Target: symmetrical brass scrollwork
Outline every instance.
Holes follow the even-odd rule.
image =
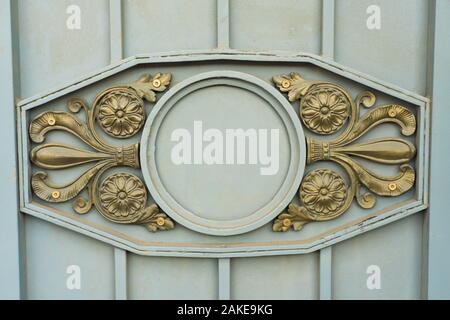
[[[96,163],[74,181],[64,186],[56,186],[47,181],[47,173],[42,171],[32,174],[31,185],[34,193],[43,200],[54,203],[66,202],[75,198],[73,208],[78,214],[84,214],[90,211],[93,206],[106,218],[116,223],[145,225],[148,230],[152,231],[173,229],[174,225],[172,221],[154,205],[146,208],[147,192],[142,182],[138,177],[125,173],[115,173],[106,178],[99,187],[99,179],[108,170],[114,167],[123,166],[134,168],[140,168],[138,153],[139,144],[118,147],[106,143],[97,133],[95,127],[96,121],[107,134],[117,138],[128,138],[136,134],[142,127],[145,120],[144,99],[150,102],[156,102],[156,92],[163,92],[171,82],[171,74],[158,74],[153,77],[145,75],[130,85],[113,87],[101,92],[96,98],[91,109],[82,99],[73,99],[68,102],[68,108],[71,113],[60,111],[47,111],[31,121],[29,129],[30,139],[35,143],[40,144],[44,142],[46,134],[56,130],[70,133],[91,147],[93,151],[82,150],[68,145],[51,143],[40,145],[32,149],[30,156],[33,164],[42,169],[53,170],[63,169],[91,163]],[[85,124],[76,115],[82,108],[87,116]],[[88,200],[78,195],[87,188]],[[110,200],[115,193],[116,200]]]
[[[376,96],[370,92],[363,92],[353,101],[345,89],[332,83],[320,81],[309,81],[294,73],[286,76],[276,76],[272,80],[281,91],[287,93],[291,102],[300,100],[300,118],[308,129],[319,135],[330,135],[339,131],[349,118],[349,123],[341,135],[336,139],[325,141],[307,138],[307,163],[311,164],[318,161],[332,161],[340,165],[348,175],[350,182],[348,187],[340,175],[332,170],[322,169],[312,171],[304,178],[299,191],[301,205],[291,204],[286,212],[278,216],[273,225],[273,231],[301,230],[304,224],[314,221],[328,221],[339,217],[347,211],[355,198],[361,207],[367,209],[374,207],[376,203],[376,196],[393,197],[402,195],[411,189],[415,182],[415,170],[409,163],[416,155],[415,146],[406,140],[395,138],[375,139],[359,143],[354,143],[372,129],[384,123],[392,123],[400,126],[403,136],[412,136],[416,130],[416,119],[413,113],[405,107],[395,104],[378,107],[360,117],[360,105],[370,109],[376,102]],[[400,165],[400,172],[395,176],[389,177],[381,176],[369,170],[356,160],[354,157],[388,165]],[[362,186],[369,192],[361,193]]]
[[[391,123],[399,126],[403,136],[412,136],[416,130],[416,118],[410,110],[403,106],[394,104],[377,107],[360,116],[360,107],[373,108],[376,102],[375,94],[363,91],[354,101],[343,87],[328,82],[304,80],[298,73],[285,76],[275,76],[273,81],[280,91],[286,93],[291,102],[299,101],[299,116],[305,127],[313,133],[322,136],[336,135],[337,138],[326,140],[307,138],[307,164],[323,161],[331,161],[341,166],[347,175],[348,184],[340,173],[327,168],[312,170],[304,177],[299,190],[300,205],[292,203],[287,210],[278,216],[273,225],[273,231],[301,230],[305,224],[315,221],[327,221],[338,218],[349,209],[355,199],[362,208],[369,209],[376,205],[376,196],[389,197],[399,196],[411,190],[415,183],[415,169],[410,164],[416,154],[415,145],[403,139],[387,137],[358,142],[361,137],[374,128],[385,123]],[[105,90],[96,97],[91,108],[81,99],[73,99],[68,102],[69,112],[57,111],[45,111],[30,122],[29,137],[37,146],[31,150],[30,157],[33,164],[41,169],[59,170],[86,164],[94,164],[74,181],[64,186],[54,185],[48,181],[47,173],[43,171],[35,172],[31,179],[31,186],[37,197],[48,202],[57,203],[73,200],[73,209],[80,214],[87,214],[94,206],[102,216],[115,223],[144,225],[149,231],[168,230],[174,227],[173,221],[154,204],[147,206],[147,191],[142,181],[137,176],[124,172],[116,172],[99,181],[109,169],[116,167],[140,168],[138,153],[139,145],[114,146],[102,139],[96,131],[97,124],[107,135],[117,139],[125,139],[134,136],[142,129],[146,117],[144,100],[152,103],[156,101],[156,92],[165,91],[171,81],[171,74],[158,74],[153,77],[146,75],[130,85],[116,86]],[[92,148],[85,150],[61,143],[43,143],[48,133],[55,130],[70,133]],[[365,168],[358,158],[386,165],[397,165],[400,173],[392,177],[382,176]],[[86,121],[81,121],[77,114],[83,109]],[[79,194],[86,189],[89,197],[85,198]]]

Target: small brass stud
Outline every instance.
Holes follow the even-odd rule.
[[[56,121],[53,117],[48,119],[48,124],[51,126],[55,125]]]
[[[156,222],[158,226],[163,226],[165,223],[165,219],[161,217],[157,218]]]
[[[287,80],[283,80],[281,84],[282,88],[286,89],[290,87],[291,86],[291,82]]]
[[[284,219],[282,223],[283,223],[283,226],[288,227],[290,227],[292,223],[290,219],[286,218],[287,219]]]
[[[161,81],[158,79],[154,79],[152,83],[153,87],[158,88],[161,86]]]
[[[60,198],[60,192],[58,191],[53,191],[51,195],[52,195],[52,198],[56,199]]]
[[[388,111],[388,115],[392,118],[393,118],[397,116],[397,112],[394,110],[392,109]]]
[[[390,183],[388,186],[389,190],[392,191],[396,191],[397,189],[397,184],[393,183]]]

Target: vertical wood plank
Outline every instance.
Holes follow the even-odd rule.
[[[331,290],[332,286],[332,274],[331,276],[332,268],[332,246],[320,250],[320,289],[320,300],[331,300],[332,294]]]
[[[111,62],[120,61],[123,57],[123,52],[122,29],[122,5],[121,0],[110,0],[110,38]]]
[[[230,259],[228,258],[222,258],[218,259],[218,267],[219,289],[219,299],[222,300],[229,300],[230,298]]]
[[[116,300],[126,300],[127,298],[127,254],[125,250],[116,248],[114,250],[115,278],[115,296]]]
[[[217,0],[217,47],[221,49],[225,49],[229,48],[229,42],[230,44],[229,35],[229,0]]]
[[[121,0],[110,0],[110,58],[112,63],[119,61],[123,58],[122,24],[122,5]],[[114,247],[115,282],[115,296],[116,300],[127,300],[127,254],[125,250]]]
[[[335,35],[335,0],[323,0],[322,5],[322,56],[330,59],[334,59]]]
[[[2,165],[0,169],[0,191],[2,203],[2,219],[0,225],[0,254],[1,258],[0,269],[0,299],[16,299],[25,298],[24,255],[22,232],[22,216],[19,211],[18,190],[18,184],[17,157],[15,107],[15,101],[20,92],[19,83],[19,67],[18,60],[19,52],[17,18],[18,20],[17,1],[13,0],[0,0],[0,50],[1,54],[0,65],[0,100],[2,104],[0,108],[0,125],[2,136]]]
[[[434,27],[431,57],[432,74],[431,81],[431,94],[433,103],[432,110],[430,184],[429,226],[428,269],[428,299],[450,299],[450,253],[449,249],[450,239],[450,234],[448,227],[450,223],[450,217],[447,200],[450,187],[450,167],[447,162],[450,155],[448,148],[448,138],[450,134],[450,127],[448,123],[448,118],[450,102],[450,91],[449,87],[450,77],[450,0],[436,0],[434,10]]]

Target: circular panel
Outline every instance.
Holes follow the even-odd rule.
[[[214,235],[232,235],[251,231],[270,221],[286,207],[297,192],[304,169],[306,157],[305,140],[298,117],[284,97],[268,84],[248,74],[228,71],[217,71],[196,76],[186,80],[169,90],[154,107],[145,126],[141,143],[141,163],[145,180],[151,194],[161,209],[182,225],[199,232]]]

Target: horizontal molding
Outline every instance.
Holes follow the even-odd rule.
[[[394,95],[398,98],[413,104],[425,103],[429,103],[430,99],[397,86],[383,81],[371,76],[357,71],[316,55],[303,53],[275,52],[267,52],[263,53],[232,50],[212,50],[208,51],[185,51],[132,56],[119,62],[114,63],[97,71],[78,78],[77,79],[36,95],[32,97],[21,100],[17,103],[17,107],[27,110],[43,104],[49,101],[71,93],[81,88],[114,75],[120,72],[135,66],[143,64],[155,64],[179,62],[214,61],[237,61],[258,62],[291,63],[308,63],[323,68],[343,77],[364,85],[368,86],[385,94]]]
[[[131,238],[126,239],[124,234],[97,224],[81,222],[79,218],[69,214],[41,208],[37,209],[36,204],[30,204],[20,209],[23,212],[85,235],[136,254],[146,256],[184,257],[201,258],[224,258],[270,256],[308,254],[372,230],[379,228],[427,209],[427,205],[414,201],[407,207],[395,213],[375,215],[371,214],[353,223],[353,225],[343,229],[338,232],[327,235],[318,235],[316,240],[306,243],[279,243],[275,242],[264,246],[260,244],[241,243],[238,247],[224,243],[218,243],[213,246],[201,246],[197,244],[171,245],[167,243],[156,242],[145,245],[133,243]]]

